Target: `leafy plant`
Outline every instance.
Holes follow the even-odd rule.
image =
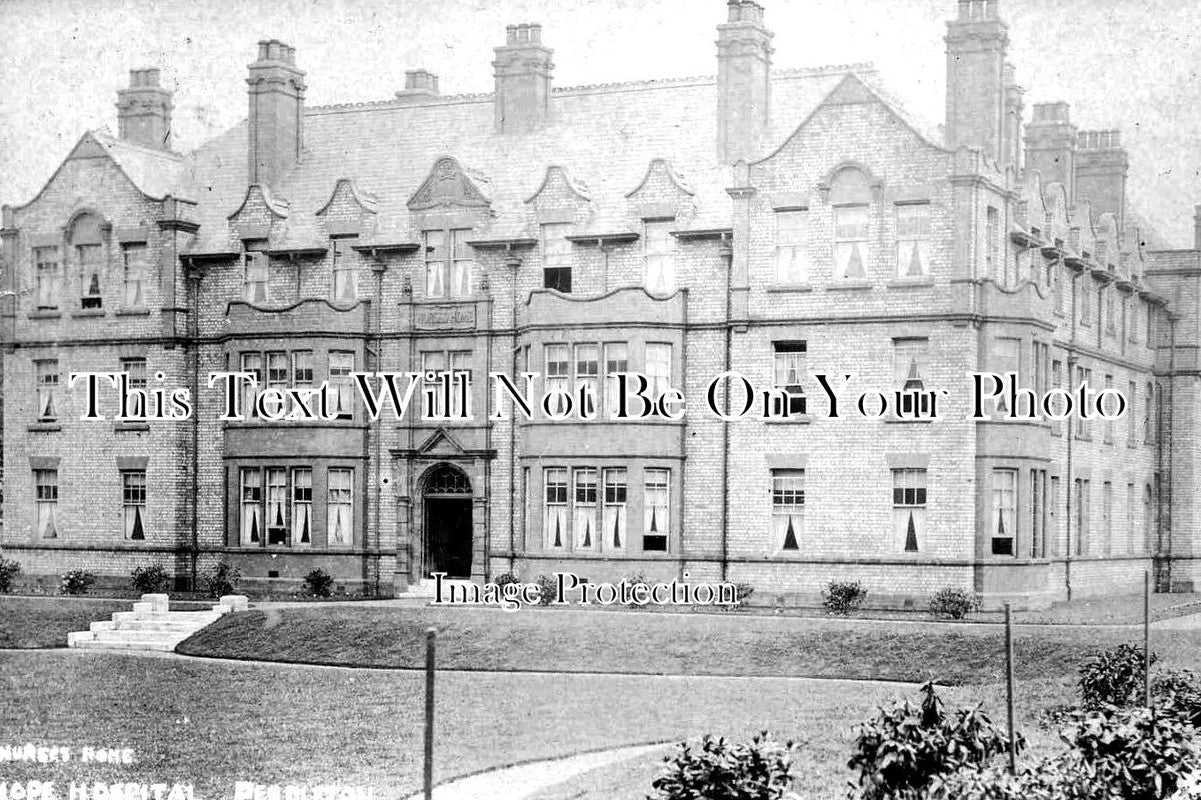
[[[839,581],[831,580],[823,591],[823,604],[829,612],[842,615],[847,615],[856,610],[866,601],[867,591],[859,581]]]
[[[1004,731],[992,723],[980,707],[959,709],[947,715],[932,683],[925,683],[920,690],[924,698],[918,708],[906,701],[887,709],[879,708],[875,717],[856,727],[856,751],[847,764],[860,774],[851,796],[867,800],[905,800],[922,797],[928,785],[938,776],[951,774],[965,767],[984,768],[996,757],[1008,751],[1009,737]],[[1019,736],[1015,743],[1019,750],[1024,748],[1024,740]]]
[[[61,575],[61,581],[60,585],[61,593],[65,595],[82,595],[87,593],[89,589],[95,582],[96,578],[94,574],[84,570],[72,570]]]
[[[142,594],[151,593],[160,593],[166,590],[170,582],[170,576],[160,564],[147,567],[138,567],[131,572],[131,584],[135,590]]]
[[[316,568],[311,571],[305,576],[304,581],[309,594],[315,597],[329,597],[332,593],[334,583],[334,579],[329,573],[322,569]]]
[[[241,576],[240,570],[236,566],[223,561],[215,565],[204,577],[204,584],[210,597],[216,598],[234,593]]]
[[[649,587],[649,584],[642,573],[635,573],[623,579],[623,582],[629,586],[632,587],[642,584]],[[635,598],[631,587],[630,602],[626,606],[630,608],[645,608],[650,602],[638,602]]]
[[[792,784],[792,756],[796,748],[792,742],[778,743],[767,731],[753,737],[750,743],[732,744],[723,739],[705,735],[697,749],[681,742],[677,754],[665,757],[663,772],[651,783],[657,794],[653,800],[779,800]]]
[[[929,605],[930,612],[939,616],[957,620],[963,619],[978,608],[978,600],[974,594],[965,590],[957,588],[945,588],[934,594]]]
[[[506,572],[494,578],[494,582],[503,590],[507,585],[523,583],[516,574],[511,572]]]
[[[21,572],[21,566],[16,560],[8,559],[0,555],[0,594],[6,594],[12,592],[15,587],[17,577]]]
[[[1157,699],[1161,706],[1182,722],[1201,730],[1201,682],[1191,670],[1170,670],[1152,681],[1152,696]]]
[[[1081,700],[1086,708],[1094,708],[1104,705],[1110,705],[1120,707],[1139,702],[1143,690],[1144,672],[1144,658],[1142,649],[1131,644],[1122,644],[1112,650],[1107,651],[1081,666],[1078,687]],[[1158,658],[1152,652],[1149,659],[1153,665]]]
[[[544,606],[548,606],[555,602],[558,596],[557,586],[558,582],[554,577],[543,575],[539,575],[535,582],[540,591],[539,598],[539,605]]]

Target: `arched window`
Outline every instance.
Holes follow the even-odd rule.
[[[868,178],[862,170],[854,167],[846,167],[836,172],[830,183],[830,203],[833,208],[835,278],[842,280],[866,280],[871,259],[870,236],[870,205],[872,198],[872,188]]]
[[[103,232],[100,219],[92,214],[82,214],[72,222],[69,239],[72,257],[79,273],[81,309],[100,309],[102,305]]]

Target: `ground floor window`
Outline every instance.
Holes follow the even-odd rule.
[[[547,549],[563,549],[568,532],[567,523],[567,470],[560,468],[545,469],[544,476],[545,499],[544,514],[544,541]]]
[[[312,539],[312,470],[308,468],[294,468],[292,472],[292,518],[293,544],[299,546],[306,546],[311,545]]]
[[[893,469],[893,517],[894,539],[903,542],[903,551],[908,552],[919,552],[919,540],[924,538],[926,525],[927,483],[927,473],[925,469],[913,468]]]
[[[1016,522],[1016,507],[1017,470],[1009,469],[995,469],[992,475],[991,551],[993,555],[1015,556],[1014,542]]]
[[[620,550],[625,547],[626,535],[627,469],[622,468],[604,469],[604,487],[603,534],[607,539],[606,543],[611,549]]]
[[[146,479],[146,472],[141,470],[133,470],[121,472],[122,484],[124,535],[126,539],[135,540],[145,540],[145,516],[147,492]]]
[[[670,526],[669,510],[670,506],[669,469],[646,469],[644,475],[644,518],[643,551],[667,551]]]
[[[772,537],[773,547],[776,552],[794,552],[799,550],[799,544],[804,535],[805,475],[804,470],[788,469],[776,469],[771,472],[772,484]]]
[[[574,472],[574,511],[573,528],[576,539],[575,545],[577,550],[598,550],[599,542],[596,529],[596,513],[598,497],[597,472],[594,468],[576,468]]]
[[[281,465],[262,467],[244,467],[239,470],[238,495],[239,504],[238,515],[239,539],[242,546],[288,546],[306,548],[314,544],[314,467]],[[324,517],[326,544],[332,547],[352,546],[354,539],[354,468],[329,468],[325,473],[326,484]]]
[[[39,538],[57,538],[57,526],[56,522],[58,499],[58,470],[44,469],[34,470],[36,509],[36,526]]]
[[[353,529],[353,469],[329,469],[328,474],[327,531],[330,546],[347,546],[352,543]]]

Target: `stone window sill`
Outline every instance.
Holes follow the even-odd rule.
[[[886,285],[890,288],[908,288],[929,287],[934,285],[933,277],[927,276],[911,278],[896,278],[888,281]]]
[[[151,311],[147,308],[121,308],[116,311],[115,315],[120,317],[127,316],[149,316]]]
[[[769,285],[764,289],[770,293],[809,293],[814,291],[813,285],[807,283],[778,283]]]
[[[779,417],[766,418],[764,422],[768,424],[782,425],[797,424],[811,424],[813,420],[813,416],[809,414],[793,415],[787,418]]]
[[[33,432],[54,432],[61,431],[61,424],[55,421],[33,422],[28,427],[28,431]]]
[[[872,290],[873,284],[868,281],[856,281],[843,281],[833,282],[827,285],[827,291],[856,290]]]
[[[41,310],[33,311],[28,314],[28,319],[35,320],[61,319],[61,311],[55,310],[47,309],[45,310]]]
[[[103,308],[98,309],[79,309],[71,312],[71,317],[76,318],[99,317],[105,316],[106,312]]]
[[[150,430],[150,426],[148,422],[115,422],[113,428],[114,432],[146,432]]]
[[[889,424],[929,424],[935,421],[934,419],[928,418],[904,418],[891,416],[889,417],[882,418],[882,422]]]

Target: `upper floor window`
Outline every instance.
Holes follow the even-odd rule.
[[[570,374],[570,353],[569,346],[565,344],[547,344],[545,348],[545,392],[555,395],[554,413],[566,413],[571,393],[569,384]]]
[[[666,294],[675,290],[675,239],[669,230],[674,221],[645,221],[644,240],[645,272],[647,291],[658,294]]]
[[[57,417],[57,396],[59,385],[59,364],[57,359],[42,359],[34,362],[37,400],[37,415],[38,421],[47,422],[55,421]]]
[[[444,408],[444,394],[440,391],[434,394],[435,407],[427,410],[431,416],[457,417],[466,414],[469,409],[463,408],[463,397],[461,387],[464,383],[470,385],[472,351],[453,351],[425,351],[421,353],[421,368],[423,374],[433,373],[437,376],[444,372],[450,372],[452,389],[450,397],[450,408]]]
[[[265,243],[252,244],[248,242],[246,246],[247,250],[244,255],[244,300],[249,303],[260,304],[268,302],[269,296],[269,259],[267,253],[261,250]]]
[[[128,386],[129,390],[146,391],[148,384],[147,359],[143,357],[125,357],[120,359],[120,368],[128,377]],[[141,416],[146,413],[145,405],[146,399],[144,395],[134,395],[130,404],[131,413],[135,416]]]
[[[590,343],[575,345],[575,371],[576,391],[582,394],[584,407],[578,410],[583,415],[591,416],[596,413],[599,384],[599,348],[597,344]]]
[[[627,372],[629,368],[628,361],[628,345],[623,342],[604,343],[605,370],[604,374],[606,390],[605,395],[605,404],[606,412],[610,415],[615,414],[618,408],[618,381],[617,374]]]
[[[1103,293],[1104,323],[1106,333],[1110,335],[1114,335],[1116,331],[1116,304],[1115,297],[1116,289],[1112,287],[1101,289]]]
[[[149,275],[149,265],[147,259],[147,249],[145,243],[127,243],[122,246],[122,255],[124,278],[123,304],[128,308],[143,308],[146,304],[146,292]]]
[[[355,357],[353,352],[343,351],[330,351],[329,356],[329,389],[331,397],[331,405],[337,413],[337,419],[353,419],[353,406],[354,386],[351,374],[354,370]]]
[[[1128,340],[1133,343],[1139,342],[1140,317],[1140,309],[1141,305],[1137,294],[1131,296],[1129,307]]]
[[[424,257],[426,276],[426,295],[431,298],[466,297],[471,295],[473,264],[472,252],[466,242],[469,229],[438,229],[424,231]]]
[[[784,392],[786,400],[777,399],[773,401],[773,413],[779,416],[804,415],[807,410],[806,399],[803,386],[803,381],[806,369],[807,341],[779,341],[774,343],[774,388]],[[782,402],[786,402],[786,406],[782,406]]]
[[[61,274],[57,247],[38,247],[33,249],[35,268],[36,294],[37,309],[45,310],[58,309],[60,301]]]
[[[81,300],[81,308],[88,309],[98,309],[102,307],[101,275],[102,257],[102,249],[100,244],[81,244],[75,246],[75,253],[80,272]]]
[[[870,255],[869,236],[869,206],[864,205],[834,208],[835,228],[835,251],[836,273],[838,278],[852,280],[866,278]]]
[[[806,209],[778,210],[775,215],[776,231],[776,282],[787,284],[804,283],[808,281],[809,266],[805,239],[807,235],[808,213]]]
[[[900,409],[902,413],[913,413],[919,410],[920,402],[913,394],[925,391],[924,380],[927,372],[928,356],[928,339],[894,339],[893,344],[893,373],[894,385],[906,394],[902,396]]]
[[[354,238],[341,237],[331,239],[333,284],[333,301],[340,303],[355,303],[358,298],[358,271],[354,251],[350,248]]]
[[[986,211],[986,223],[984,248],[985,262],[985,275],[992,277],[997,277],[998,268],[1003,265],[1007,266],[1007,262],[1003,261],[1000,245],[1000,221],[999,212],[996,207],[989,206]],[[1007,284],[1011,282],[1008,276],[1003,276]],[[1015,282],[1019,276],[1015,273],[1012,277]]]
[[[544,288],[567,293],[572,292],[572,254],[571,243],[566,237],[572,227],[569,223],[542,224],[543,282]]]
[[[645,348],[645,372],[652,397],[657,397],[671,388],[672,372],[672,345],[668,343],[646,343]]]
[[[929,275],[931,236],[931,208],[928,203],[921,204],[906,204],[896,206],[896,226],[897,248],[896,276],[901,277],[916,277]]]
[[[1085,326],[1091,325],[1093,296],[1092,288],[1092,278],[1087,274],[1080,277],[1079,307],[1078,318],[1080,325]]]

